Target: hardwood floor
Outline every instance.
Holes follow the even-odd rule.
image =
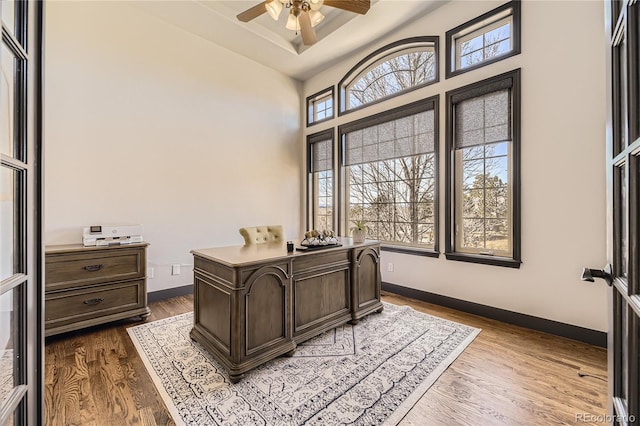
[[[410,306],[419,311],[483,329],[478,337],[440,377],[401,422],[402,426],[457,425],[515,425],[596,424],[606,413],[606,351],[600,348],[391,294],[383,293],[383,301]],[[126,332],[126,328],[139,323],[132,320],[53,337],[47,340],[45,364],[45,412],[47,425],[170,425],[174,424]],[[152,312],[148,322],[193,310],[193,300],[190,295],[149,304]],[[579,371],[589,375],[584,377],[577,376]]]
[[[412,306],[416,310],[483,329],[474,341],[436,382],[407,415],[401,424],[405,426],[442,425],[534,425],[589,424],[578,420],[606,415],[606,350],[578,342],[523,328],[390,294],[386,294],[383,300],[395,304]],[[599,377],[578,377],[578,371]]]

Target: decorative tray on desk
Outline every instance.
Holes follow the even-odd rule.
[[[340,247],[343,245],[339,243],[332,243],[334,244],[316,245],[300,245],[302,246],[296,248],[296,250],[301,251],[310,251]]]
[[[303,251],[307,251],[331,248],[332,247],[337,247],[342,246],[332,230],[327,230],[321,231],[313,230],[305,232],[305,238],[301,242],[297,250]]]

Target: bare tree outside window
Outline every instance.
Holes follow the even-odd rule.
[[[472,39],[468,36],[463,39],[465,41],[458,41],[459,47],[459,68],[466,68],[510,52],[511,50],[511,23],[509,18],[487,28],[483,28],[471,34]]]
[[[313,175],[314,195],[315,193],[314,202],[313,229],[324,230],[334,230],[333,221],[333,170],[323,170],[325,171],[314,172]]]
[[[446,61],[445,73],[448,78],[518,54],[521,50],[521,0],[512,0],[486,13],[447,31],[445,35]]]
[[[369,237],[383,241],[433,247],[435,241],[434,224],[435,179],[434,170],[435,163],[434,153],[356,165],[348,167],[349,183],[349,220],[364,220],[367,224]]]
[[[371,69],[355,81],[353,85],[347,88],[349,107],[358,107],[423,84],[436,79],[436,57],[434,49],[407,53],[386,60]]]
[[[459,227],[461,250],[467,249],[482,252],[495,252],[510,253],[510,240],[509,222],[510,212],[510,191],[508,183],[509,168],[508,155],[508,141],[496,144],[476,146],[459,150],[457,156],[462,176],[457,193],[457,201],[460,205],[461,214]]]

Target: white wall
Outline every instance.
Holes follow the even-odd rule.
[[[242,243],[238,228],[246,225],[283,224],[288,238],[299,235],[301,186],[300,83],[254,62],[168,24],[122,2],[48,2],[45,21],[45,244],[80,243],[82,225],[137,222],[144,226],[144,239],[151,243],[148,252],[148,266],[154,268],[154,278],[147,281],[149,292],[193,283],[191,249]],[[170,276],[170,264],[183,264],[182,275]]]
[[[583,283],[578,279],[583,266],[600,267],[605,264],[605,151],[604,146],[605,110],[605,49],[603,7],[600,1],[532,1],[524,0],[522,6],[522,54],[445,81],[444,74],[445,32],[503,3],[479,1],[457,1],[448,3],[370,48],[305,82],[304,89],[305,97],[338,82],[357,62],[375,49],[402,38],[424,35],[440,35],[441,82],[305,130],[308,134],[425,97],[440,94],[440,248],[444,251],[444,176],[445,92],[516,68],[522,68],[522,264],[520,270],[450,261],[442,253],[438,259],[386,252],[382,256],[383,281],[416,289],[602,331],[606,330],[606,286],[601,283]],[[387,272],[388,263],[394,263],[394,272]]]

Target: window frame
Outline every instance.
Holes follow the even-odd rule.
[[[335,90],[334,85],[320,91],[306,98],[306,115],[307,119],[306,126],[308,127],[333,119],[335,116],[336,107]],[[332,108],[331,115],[319,120],[315,120],[316,112],[316,106],[315,102],[320,99],[322,99],[328,95],[332,101]],[[310,115],[310,110],[312,112]]]
[[[513,0],[460,25],[446,32],[445,39],[445,78],[447,79],[485,66],[519,54],[521,53],[521,4],[520,0]],[[512,48],[510,52],[495,57],[464,68],[458,68],[459,57],[458,56],[458,46],[457,41],[504,20],[510,16],[512,17],[511,34]],[[501,16],[510,9],[512,13]]]
[[[520,194],[521,148],[521,96],[520,92],[521,68],[514,70],[477,82],[446,92],[446,140],[445,203],[446,207],[445,226],[446,244],[445,255],[448,260],[460,261],[514,268],[519,268],[522,262],[521,257],[521,198]],[[505,257],[487,254],[471,253],[456,251],[457,237],[456,232],[457,218],[456,194],[458,174],[456,167],[455,125],[455,107],[460,102],[482,96],[505,88],[496,88],[500,83],[505,84],[510,83],[511,111],[511,152],[509,177],[511,178],[511,219],[512,253],[511,257]]]
[[[350,204],[346,197],[345,185],[347,184],[346,171],[346,137],[347,133],[423,112],[433,110],[434,114],[434,145],[433,149],[434,201],[433,209],[434,243],[433,248],[425,248],[407,245],[397,245],[386,242],[381,242],[381,250],[435,258],[439,257],[439,163],[439,106],[440,94],[436,95],[347,123],[338,126],[338,159],[339,163],[338,184],[338,225],[341,230],[341,235],[346,235],[348,230],[347,214]]]
[[[351,68],[343,78],[338,82],[338,115],[339,117],[352,112],[357,111],[362,109],[427,86],[439,82],[440,69],[439,48],[439,36],[424,36],[420,37],[412,37],[396,41],[380,48],[368,55]],[[398,53],[418,47],[422,44],[433,43],[435,62],[435,76],[433,80],[414,86],[405,90],[394,93],[371,102],[348,109],[346,107],[346,86],[350,84],[364,73],[378,65],[386,58]]]
[[[335,164],[336,157],[335,140],[335,127],[330,128],[307,136],[307,198],[306,202],[307,206],[306,230],[316,229],[315,218],[315,205],[316,197],[314,188],[313,169],[313,144],[330,140],[332,149],[331,172],[332,170],[332,201],[333,205],[332,212],[332,221],[335,228],[339,227],[339,223],[337,217],[336,212],[339,207],[337,202],[339,198],[338,195],[338,181]]]

